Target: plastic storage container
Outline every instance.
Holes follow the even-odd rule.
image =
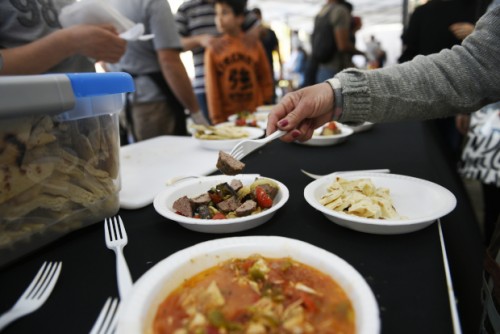
[[[119,206],[120,175],[119,170],[119,113],[123,106],[125,93],[134,91],[133,79],[127,73],[84,73],[80,74],[56,74],[0,77],[0,267],[72,231],[100,221],[117,213]]]

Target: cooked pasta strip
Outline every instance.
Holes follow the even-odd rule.
[[[319,203],[330,209],[348,214],[355,215],[361,217],[379,219],[401,219],[401,217],[394,208],[389,189],[381,187],[377,188],[370,179],[363,179],[349,180],[337,177],[335,181],[327,187],[327,192],[320,198]]]

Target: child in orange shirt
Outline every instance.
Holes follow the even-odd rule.
[[[244,43],[242,28],[246,4],[246,0],[215,0],[215,7],[216,16],[215,20],[217,28],[222,34],[224,48],[220,50],[207,49],[205,53],[205,74],[208,108],[211,121],[214,124],[225,122],[229,116],[242,111],[255,111],[257,107],[271,101],[273,96],[274,85],[270,74],[271,70],[262,45],[259,41],[255,41],[255,45],[249,46]]]

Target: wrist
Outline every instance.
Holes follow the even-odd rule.
[[[331,87],[333,91],[334,97],[334,103],[333,108],[334,110],[332,120],[336,121],[339,120],[343,112],[343,101],[342,88],[340,80],[335,78],[333,78],[326,81]]]

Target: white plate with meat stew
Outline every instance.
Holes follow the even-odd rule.
[[[184,181],[174,185],[158,194],[153,202],[155,210],[164,217],[178,223],[182,226],[195,231],[209,233],[231,233],[250,229],[258,226],[268,221],[287,201],[289,197],[288,188],[282,183],[276,180],[264,177],[257,177],[253,174],[241,174],[234,176],[219,175],[205,177]]]

